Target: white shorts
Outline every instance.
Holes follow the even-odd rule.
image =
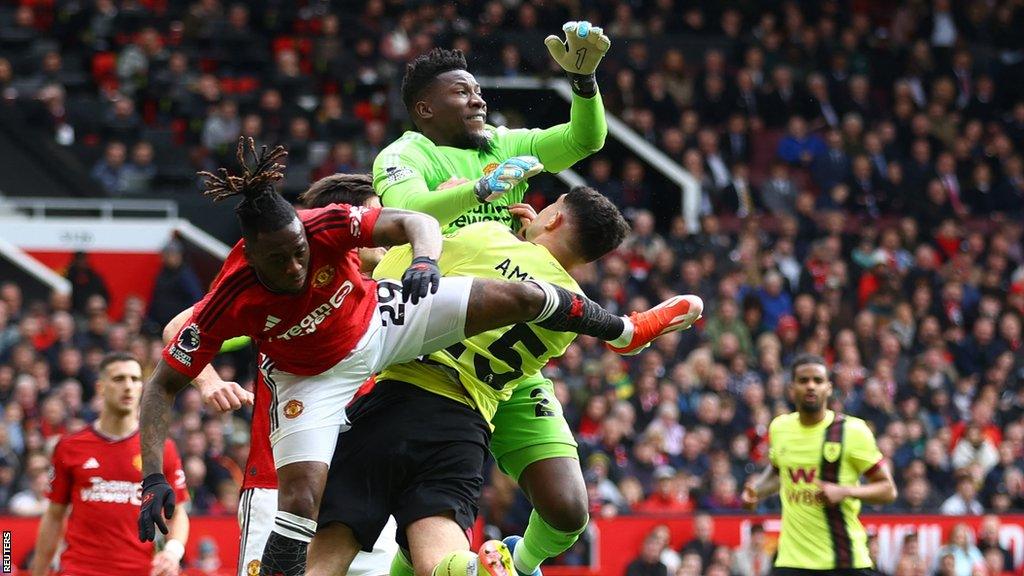
[[[236,576],[258,576],[264,547],[274,526],[277,509],[277,490],[266,488],[252,488],[243,491],[239,502],[238,519],[240,530],[240,545]],[[392,560],[398,549],[396,541],[396,520],[391,516],[375,543],[372,552],[358,552],[347,573],[351,576],[381,576],[389,573]]]
[[[260,367],[271,395],[270,436],[276,468],[297,462],[315,461],[330,465],[339,433],[347,426],[345,407],[366,379],[389,365],[407,362],[464,340],[466,315],[473,279],[469,277],[442,278],[437,292],[414,304],[401,302],[401,285],[394,281],[382,280],[378,287],[378,305],[367,331],[349,354],[334,366],[319,375],[302,376],[276,370],[272,359],[266,358]]]

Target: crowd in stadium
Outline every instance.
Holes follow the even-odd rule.
[[[549,24],[580,16],[601,24],[616,44],[598,74],[607,109],[685,168],[689,177],[682,189],[653,177],[641,159],[597,154],[581,168],[588,181],[622,206],[634,229],[622,247],[578,278],[590,296],[615,313],[644,308],[676,293],[700,294],[707,306],[703,321],[691,331],[667,335],[638,357],[620,358],[592,339],[580,338],[547,372],[576,434],[594,515],[741,512],[740,493],[748,476],[766,465],[767,424],[789,408],[785,392],[788,362],[798,350],[822,354],[832,366],[835,409],[866,419],[895,475],[901,496],[886,511],[974,515],[1024,510],[1024,160],[1024,8],[1017,2],[795,2],[757,3],[757,13],[712,2],[480,2],[428,3],[264,2],[0,2],[0,104],[79,156],[106,195],[126,196],[175,187],[194,193],[194,171],[220,166],[240,134],[289,146],[288,185],[300,190],[312,179],[337,172],[364,172],[402,125],[394,83],[405,61],[435,45],[461,47],[476,75],[545,76],[553,72],[539,44]],[[103,279],[90,274],[87,256],[68,272],[76,291],[70,298],[25,299],[13,282],[0,289],[0,511],[30,517],[44,509],[48,449],[60,435],[90,421],[96,364],[105,350],[131,350],[150,369],[160,357],[159,326],[200,295],[172,246],[159,292],[128,301],[122,318],[108,316]],[[233,513],[248,442],[245,414],[215,419],[205,413],[197,390],[182,393],[174,428],[192,495],[192,514]],[[530,509],[511,481],[494,474],[481,507],[488,524],[505,533],[521,533]],[[706,572],[730,560],[712,549],[700,551]],[[666,227],[657,224],[665,205],[685,207]],[[227,380],[243,369],[226,362],[218,367]],[[509,123],[529,115],[497,109]]]

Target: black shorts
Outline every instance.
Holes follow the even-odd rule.
[[[878,576],[878,572],[872,568],[833,569],[829,570],[818,570],[784,567],[776,567],[771,571],[772,576],[827,576]]]
[[[406,527],[417,520],[451,512],[462,530],[469,530],[475,521],[483,482],[482,471],[490,438],[490,428],[481,415],[470,407],[404,382],[383,379],[371,392],[352,403],[346,410],[353,427],[340,435],[329,473],[318,517],[319,527],[338,521],[351,528],[364,551],[370,551],[391,514],[396,518],[398,529],[397,542],[407,550]]]

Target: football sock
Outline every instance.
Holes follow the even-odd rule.
[[[275,519],[275,525],[265,546],[260,574],[264,576],[303,576],[306,569],[306,558],[308,545],[316,531],[317,522],[287,512],[277,511]]]
[[[558,530],[547,523],[537,512],[533,510],[522,541],[515,548],[513,552],[513,562],[517,571],[523,574],[532,574],[546,560],[557,556],[573,546],[581,533],[585,530],[586,524],[574,532],[566,532]]]
[[[414,568],[407,556],[405,550],[399,549],[393,558],[390,569],[389,576],[415,576]]]
[[[545,302],[540,313],[532,322],[546,329],[562,332],[570,332],[597,337],[605,341],[615,341],[624,335],[626,325],[623,318],[613,315],[588,298],[571,292],[561,287],[543,281],[529,280],[539,287],[545,293]]]

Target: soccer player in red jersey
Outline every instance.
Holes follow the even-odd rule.
[[[278,482],[270,442],[270,393],[262,372],[258,372],[253,394],[233,382],[224,382],[211,370],[205,370],[192,382],[202,393],[204,402],[218,413],[237,409],[244,405],[253,405],[253,416],[250,429],[250,448],[245,466],[238,511],[240,542],[236,573],[241,576],[258,573],[264,546],[274,526],[277,507]],[[319,180],[299,197],[306,208],[323,208],[333,203],[374,208],[381,208],[379,199],[374,192],[370,175],[335,174]],[[379,576],[388,574],[393,557],[398,549],[395,537],[397,526],[392,517],[375,544],[372,552],[359,552],[348,571],[349,576]],[[163,329],[164,343],[170,343],[193,314],[193,307],[179,314]],[[361,269],[372,268],[380,259],[379,248],[359,249]],[[239,348],[249,345],[249,338],[235,339]],[[268,360],[261,354],[258,361],[261,366]]]
[[[389,365],[412,360],[490,329],[526,321],[554,331],[576,332],[600,338],[619,351],[635,351],[663,333],[681,328],[688,305],[678,297],[628,319],[614,316],[586,298],[544,281],[512,282],[463,277],[441,279],[437,263],[442,243],[437,221],[427,215],[392,209],[370,209],[343,205],[298,212],[276,192],[272,184],[284,176],[277,161],[287,154],[282,147],[258,155],[250,138],[248,142],[253,168],[244,163],[244,138],[238,148],[244,175],[207,174],[207,194],[219,199],[239,194],[245,197],[236,209],[244,238],[232,250],[210,292],[197,304],[191,319],[167,348],[142,396],[143,504],[139,519],[139,538],[148,541],[175,505],[173,493],[160,469],[173,397],[205,368],[225,339],[243,334],[252,337],[269,360],[260,368],[271,392],[271,441],[279,482],[278,507],[274,528],[265,548],[260,572],[266,576],[304,574],[308,544],[316,530],[316,515],[338,433],[346,424],[345,405],[368,376]],[[388,281],[375,282],[360,275],[352,249],[411,242],[414,259],[399,283]],[[494,178],[525,179],[525,173],[509,169]]]
[[[50,504],[40,523],[31,573],[35,576],[47,574],[60,540],[65,516],[68,520],[64,539],[68,546],[61,555],[58,574],[70,576],[176,576],[179,572],[179,564],[189,532],[189,522],[184,507],[177,507],[168,523],[167,540],[163,550],[154,555],[154,545],[136,540],[134,536],[141,500],[140,495],[142,475],[138,408],[142,387],[142,368],[135,358],[125,353],[111,353],[100,364],[97,392],[102,401],[98,418],[92,426],[61,438],[54,450],[52,480],[49,494]],[[178,453],[172,441],[163,442],[163,473],[173,481],[175,498],[187,502],[188,495]]]

